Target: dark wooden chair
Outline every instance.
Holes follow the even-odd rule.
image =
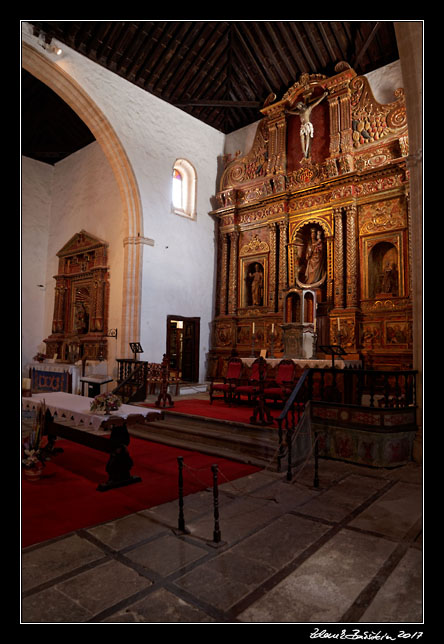
[[[267,383],[264,389],[264,399],[270,399],[274,401],[280,401],[285,402],[291,393],[297,381],[297,372],[295,363],[291,360],[283,358],[277,366],[274,381]]]
[[[233,391],[239,383],[241,377],[243,364],[241,358],[233,357],[228,360],[227,371],[225,377],[217,378],[211,381],[209,390],[210,404],[212,404],[214,398],[224,397],[223,398],[225,402],[231,403],[233,395]],[[221,392],[222,396],[214,395]]]
[[[250,370],[249,376],[247,382],[242,383],[236,386],[233,391],[233,396],[234,400],[240,401],[241,396],[248,396],[248,402],[254,401],[256,397],[259,392],[260,378],[260,357],[252,363]]]

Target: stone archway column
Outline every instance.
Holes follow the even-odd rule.
[[[143,225],[142,208],[136,179],[127,155],[111,124],[97,105],[78,83],[62,69],[26,42],[22,44],[22,66],[54,91],[70,106],[85,123],[96,138],[111,166],[121,195],[123,213],[127,235],[124,241],[124,285],[122,297],[122,307],[121,328],[119,328],[120,350],[121,357],[130,357],[131,353],[128,342],[140,340],[140,312],[142,269],[142,252],[144,244],[153,245],[153,241],[143,236]]]
[[[414,22],[395,22],[395,30],[401,65],[405,94],[409,140],[409,154],[407,158],[407,166],[409,170],[410,196],[410,225],[411,247],[411,275],[413,307],[413,367],[418,370],[417,383],[417,420],[418,430],[413,449],[413,457],[417,462],[422,462],[423,396],[422,386],[423,370],[423,296],[422,290],[423,272],[422,250],[423,246],[423,189],[422,178],[423,174],[422,151],[423,124],[422,113],[423,27],[422,21]]]

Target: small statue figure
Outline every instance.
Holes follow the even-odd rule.
[[[307,261],[305,273],[305,284],[313,284],[317,282],[322,278],[323,270],[323,243],[320,230],[318,230],[316,235],[316,228],[311,228],[311,238],[307,245],[305,257]]]
[[[304,154],[304,158],[308,159],[310,155],[311,141],[314,135],[314,130],[313,125],[310,120],[310,116],[313,109],[329,94],[326,90],[323,95],[311,102],[307,101],[306,103],[301,102],[297,102],[295,106],[296,110],[289,110],[288,114],[300,116],[301,124],[300,132],[302,149]]]
[[[396,263],[387,262],[384,268],[384,270],[381,276],[381,286],[380,290],[381,294],[386,294],[397,295],[398,285],[398,281],[397,268]]]
[[[263,275],[260,269],[259,264],[256,263],[254,273],[249,273],[248,276],[251,280],[251,290],[252,304],[259,307],[262,303],[263,291]]]

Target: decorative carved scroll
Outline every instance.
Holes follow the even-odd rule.
[[[395,91],[396,101],[385,105],[378,103],[374,97],[368,81],[366,77],[360,76],[355,78],[350,82],[353,136],[353,144],[355,148],[378,142],[394,133],[398,133],[407,126],[407,119],[403,88]]]

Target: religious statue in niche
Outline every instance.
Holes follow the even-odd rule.
[[[316,226],[305,226],[297,234],[295,249],[295,280],[298,286],[303,288],[319,286],[324,280],[326,275],[325,241],[323,238],[323,233],[321,228]]]
[[[262,264],[255,262],[249,265],[247,269],[246,279],[247,293],[247,306],[263,306],[264,286],[264,270]]]
[[[300,132],[302,150],[304,154],[304,158],[307,159],[310,157],[311,141],[314,135],[314,127],[310,120],[311,112],[328,94],[327,90],[318,98],[311,101],[307,99],[305,103],[301,101],[297,102],[294,110],[288,110],[287,113],[291,115],[299,115],[301,123]]]
[[[397,266],[395,262],[387,261],[382,274],[380,276],[380,287],[379,292],[380,294],[396,296],[398,292],[398,275]]]

